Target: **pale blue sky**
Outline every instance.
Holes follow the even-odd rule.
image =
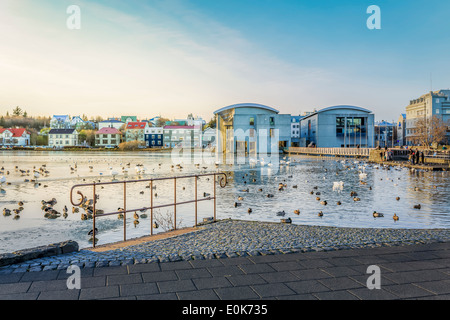
[[[0,4],[0,114],[18,105],[32,114],[81,114],[111,116],[134,114],[144,118],[159,115],[180,118],[190,113],[210,119],[214,110],[230,104],[249,102],[266,104],[286,113],[296,114],[339,104],[357,105],[373,110],[377,120],[396,120],[410,101],[431,90],[430,73],[433,78],[433,90],[450,88],[450,65],[448,60],[450,49],[450,2],[433,0],[375,0],[371,1],[341,0],[161,0],[105,1],[67,0],[2,0]],[[68,30],[66,8],[73,3],[81,7],[81,30]],[[381,8],[381,30],[368,30],[366,8],[373,3]]]

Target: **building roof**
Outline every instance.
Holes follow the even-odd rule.
[[[168,125],[170,126],[165,126],[164,129],[194,129],[200,127],[198,126],[178,126],[176,125],[172,126]]]
[[[52,129],[47,133],[50,134],[72,134],[77,131],[74,129]]]
[[[347,109],[364,112],[367,113],[371,113],[373,112],[369,110],[361,107],[348,105],[339,105],[335,106],[327,107],[315,112],[304,117],[302,120],[310,117],[323,112],[342,109]]]
[[[123,134],[120,131],[115,128],[107,127],[105,127],[101,129],[96,132],[95,134]]]
[[[265,105],[253,103],[239,103],[241,104],[236,104],[224,107],[214,112],[214,114],[217,114],[231,109],[238,108],[247,108],[249,107],[254,108],[258,108],[271,111],[277,113],[278,115],[279,111],[271,107]]]
[[[147,123],[145,122],[128,122],[126,128],[127,129],[144,129],[146,127]]]
[[[29,134],[26,129],[22,128],[0,128],[0,134],[7,130],[11,132],[13,135],[13,137],[20,137],[26,132],[28,134]]]
[[[116,120],[112,119],[110,120],[106,120],[99,122],[102,123],[125,123],[119,120]]]

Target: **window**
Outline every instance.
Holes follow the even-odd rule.
[[[255,118],[254,117],[250,117],[249,124],[249,125],[253,126],[255,121]]]
[[[269,117],[269,125],[275,125],[275,118],[273,117]]]

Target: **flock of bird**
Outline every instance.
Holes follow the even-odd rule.
[[[101,214],[105,212],[99,208],[94,211],[94,201],[96,204],[100,196],[96,194],[95,199],[84,198],[79,207],[71,207],[72,214],[80,213],[80,210],[85,210],[80,214],[81,220],[91,220],[95,214]],[[41,208],[44,218],[51,219],[56,219],[60,217],[67,218],[69,210],[66,204],[60,212],[56,208],[57,200],[53,198],[50,200],[41,200]],[[25,182],[33,182],[40,185],[38,180],[42,177],[48,177],[50,173],[45,164],[38,167],[35,166],[31,169],[23,169],[15,166],[13,170],[21,177],[32,175],[34,179],[25,179]],[[353,165],[345,160],[341,161],[344,167],[336,171],[336,176],[340,172],[345,170],[358,169],[358,175],[361,186],[367,184],[366,164],[361,165],[359,161],[354,161]],[[3,208],[3,214],[6,218],[13,215],[13,220],[19,220],[21,214],[24,209],[24,201],[19,201],[16,208],[12,209],[8,208]],[[115,169],[111,166],[107,166],[114,181],[120,172],[126,177],[130,172],[131,162],[127,163],[120,163],[120,169]],[[313,186],[310,194],[324,207],[329,205],[329,200],[321,198],[321,191],[318,190],[318,186]],[[256,183],[258,178],[254,174],[254,172],[250,172],[250,176],[246,172],[242,178],[246,188],[239,190],[242,192],[251,193],[246,181]],[[1,166],[0,171],[0,190],[5,184],[10,185],[5,176],[9,176],[12,173]],[[135,211],[133,215],[135,228],[139,223],[140,219],[146,219],[148,216],[143,208],[140,212]],[[138,178],[141,178],[148,170],[143,164],[139,163],[135,165],[135,172]],[[344,187],[344,181],[334,181],[332,187],[333,191],[341,192]],[[276,189],[280,193],[286,190],[288,186],[286,179],[276,185]],[[275,198],[277,192],[264,193],[263,188],[259,188],[253,193],[261,193],[267,198]],[[283,210],[275,212],[277,216],[282,218],[282,222],[289,223],[293,221],[289,218],[285,219],[286,212]],[[245,196],[239,195],[234,203],[235,208],[242,206]],[[271,162],[267,163],[263,160],[250,162],[251,165],[272,166]],[[295,165],[295,160],[291,162],[285,158],[280,160],[280,165],[285,166]],[[69,165],[69,172],[74,175],[78,170],[78,164],[76,163]],[[354,202],[361,201],[356,191],[351,191],[350,196]],[[171,171],[177,170],[182,171],[184,167],[180,164],[175,164],[171,165]],[[124,219],[124,208],[118,208],[118,219]],[[375,211],[373,211],[373,218],[382,218],[385,214]],[[193,165],[198,169],[202,169],[206,171],[209,167],[198,164]],[[390,169],[388,167],[375,165],[373,169]],[[392,217],[394,221],[400,221],[398,216],[395,212]],[[88,164],[89,171],[93,172],[94,168],[94,164]],[[300,215],[300,209],[296,209],[292,212],[296,215]],[[413,208],[419,210],[421,209],[421,204],[416,204]],[[324,217],[324,212],[320,211],[316,214],[320,217]],[[157,229],[160,225],[155,221],[152,226]],[[250,206],[246,211],[250,214],[254,211]],[[210,197],[209,193],[204,192],[203,197]],[[91,236],[95,233],[93,229],[87,234]],[[98,172],[100,177],[104,176],[104,172]],[[294,184],[290,187],[297,189],[298,185]],[[343,203],[337,200],[336,205],[339,206]],[[158,163],[157,168],[161,168],[162,163]],[[286,177],[290,179],[294,177],[290,175]],[[154,195],[155,199],[158,195],[155,191]],[[272,185],[267,186],[271,191]],[[90,178],[83,178],[84,182]],[[215,167],[218,168],[218,163],[215,163]],[[400,201],[399,196],[395,200]],[[92,242],[97,240],[91,238]],[[145,191],[140,191],[141,195]],[[156,189],[156,185],[152,187]],[[96,235],[98,230],[95,230]]]

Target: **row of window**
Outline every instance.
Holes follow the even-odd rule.
[[[269,117],[269,125],[273,125],[271,126],[275,125],[275,117]],[[255,119],[254,117],[250,117],[249,120],[249,125],[254,126],[255,124]]]

